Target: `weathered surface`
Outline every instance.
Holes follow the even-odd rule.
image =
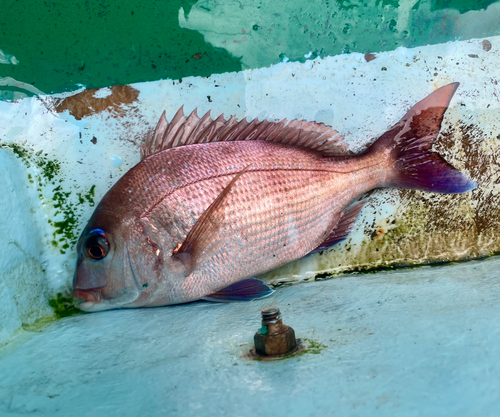
[[[11,415],[121,417],[152,416],[273,416],[277,417],[330,416],[370,417],[374,416],[497,417],[500,406],[500,323],[498,319],[500,292],[500,258],[448,266],[419,268],[350,277],[283,288],[268,298],[248,303],[217,304],[202,302],[163,308],[107,311],[63,319],[18,347],[0,351],[0,415]],[[253,344],[253,335],[260,324],[260,310],[273,305],[281,307],[285,323],[294,327],[297,337],[305,341],[306,349],[302,354],[273,362],[259,361],[246,357]]]
[[[66,110],[77,120],[81,120],[84,117],[107,111],[115,117],[123,116],[127,115],[126,106],[135,102],[139,96],[139,91],[128,85],[123,85],[119,86],[111,86],[110,88],[98,89],[86,89],[76,94],[55,100],[55,110],[60,113]]]
[[[442,195],[410,190],[383,191],[369,206],[367,210],[376,215],[381,198],[384,204],[392,204],[396,209],[393,214],[378,220],[367,214],[362,225],[363,235],[362,243],[348,242],[344,247],[321,253],[317,262],[318,278],[328,278],[328,272],[336,273],[355,270],[368,270],[378,267],[398,267],[474,258],[491,255],[500,251],[500,133],[491,131],[485,133],[478,125],[470,124],[466,125],[461,121],[443,131],[435,149],[451,163],[465,172],[479,184],[477,189],[465,195]]]
[[[67,107],[61,113],[55,110],[53,97],[0,103],[0,152],[9,152],[26,169],[24,183],[29,204],[41,241],[39,258],[45,268],[49,298],[69,291],[75,267],[73,245],[94,208],[94,203],[131,167],[139,161],[139,145],[146,132],[155,126],[164,109],[169,121],[183,104],[187,114],[197,107],[200,115],[211,109],[213,117],[219,115],[277,120],[294,118],[313,120],[331,125],[344,136],[354,151],[361,149],[399,120],[409,107],[440,86],[456,81],[462,83],[446,114],[441,136],[435,148],[451,163],[479,183],[479,188],[465,196],[439,196],[418,192],[378,191],[363,210],[357,227],[349,240],[335,248],[308,257],[266,274],[265,279],[274,284],[304,280],[321,279],[342,271],[463,259],[499,252],[499,175],[500,91],[498,73],[498,58],[500,41],[498,37],[377,53],[375,59],[367,62],[363,54],[349,54],[297,63],[284,63],[269,68],[217,75],[207,78],[184,78],[181,82],[168,80],[134,85],[120,89],[134,93],[134,100],[122,100],[107,90],[83,93],[71,101],[63,101]],[[15,262],[19,252],[14,245],[8,245],[3,260]],[[12,299],[27,299],[20,294],[4,291],[8,296],[3,305],[12,305]],[[99,103],[103,104],[100,112],[88,111]],[[16,239],[15,230],[6,237],[7,241]],[[21,207],[23,199],[11,201]],[[109,107],[105,100],[113,101]]]

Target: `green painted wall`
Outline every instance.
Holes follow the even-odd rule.
[[[177,79],[192,75],[201,76],[249,68],[268,66],[285,58],[302,61],[307,53],[324,56],[352,52],[376,52],[394,49],[399,46],[409,47],[500,34],[500,4],[493,0],[267,0],[243,0],[239,2],[202,0],[197,2],[185,0],[156,1],[130,0],[93,2],[77,0],[58,0],[47,2],[36,0],[3,0],[0,14],[0,98],[14,98],[13,91],[51,93],[74,90],[79,83],[91,88],[166,78]],[[30,84],[16,84],[14,80]]]
[[[0,65],[0,77],[9,77],[31,84],[45,93],[50,93],[73,90],[78,82],[90,88],[167,78],[178,79],[189,75],[208,76],[212,73],[241,70],[240,62],[225,51],[207,44],[198,32],[180,28],[178,22],[178,10],[182,7],[189,10],[192,2],[180,0],[159,1],[129,0],[103,0],[97,1],[63,0],[52,1],[28,0],[19,1],[3,0],[0,14],[0,49],[15,56],[19,65]]]
[[[278,0],[236,2],[212,0],[199,0],[188,12],[180,13],[180,26],[200,31],[208,42],[225,49],[235,56],[241,57],[243,68],[266,67],[286,57],[293,61],[305,61],[305,55],[312,51],[311,57],[337,55],[342,53],[357,52],[367,53],[393,50],[400,46],[411,48],[424,45],[442,43],[450,41],[484,37],[500,34],[500,3],[490,5],[487,10],[474,10],[489,5],[484,2],[457,0],[313,0],[304,1]]]

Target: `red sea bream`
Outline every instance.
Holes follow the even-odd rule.
[[[371,190],[384,187],[411,188],[440,193],[462,193],[476,188],[475,184],[430,149],[439,132],[443,116],[458,85],[453,83],[439,89],[418,103],[397,123],[360,154],[351,155],[338,132],[322,124],[294,120],[277,123],[255,120],[251,122],[210,118],[208,113],[200,119],[194,111],[187,119],[181,109],[170,123],[162,116],[154,133],[145,142],[142,148],[142,160],[119,180],[101,200],[77,244],[78,258],[74,282],[74,297],[84,300],[80,305],[81,310],[94,311],[116,308],[170,305],[204,299],[219,301],[259,298],[272,292],[265,284],[253,277],[319,250],[327,248],[346,238]]]

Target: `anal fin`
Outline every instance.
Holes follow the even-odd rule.
[[[271,295],[274,291],[261,280],[254,278],[249,278],[231,285],[213,294],[208,295],[202,299],[207,301],[218,302],[243,301],[250,301],[254,299],[260,299]]]

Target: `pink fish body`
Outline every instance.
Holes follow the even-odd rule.
[[[269,294],[266,287],[252,277],[339,242],[348,235],[365,201],[364,195],[375,188],[388,187],[414,188],[445,193],[465,192],[475,188],[475,184],[430,150],[439,130],[444,113],[458,85],[454,83],[437,90],[412,108],[403,119],[359,155],[349,155],[340,136],[328,127],[310,122],[251,122],[219,119],[212,121],[208,114],[199,120],[195,112],[186,119],[180,110],[169,125],[163,115],[154,134],[143,146],[143,160],[122,177],[103,198],[82,234],[77,248],[79,255],[74,283],[74,296],[85,301],[79,307],[87,312],[122,307],[156,306],[181,303],[202,299],[245,299]]]

